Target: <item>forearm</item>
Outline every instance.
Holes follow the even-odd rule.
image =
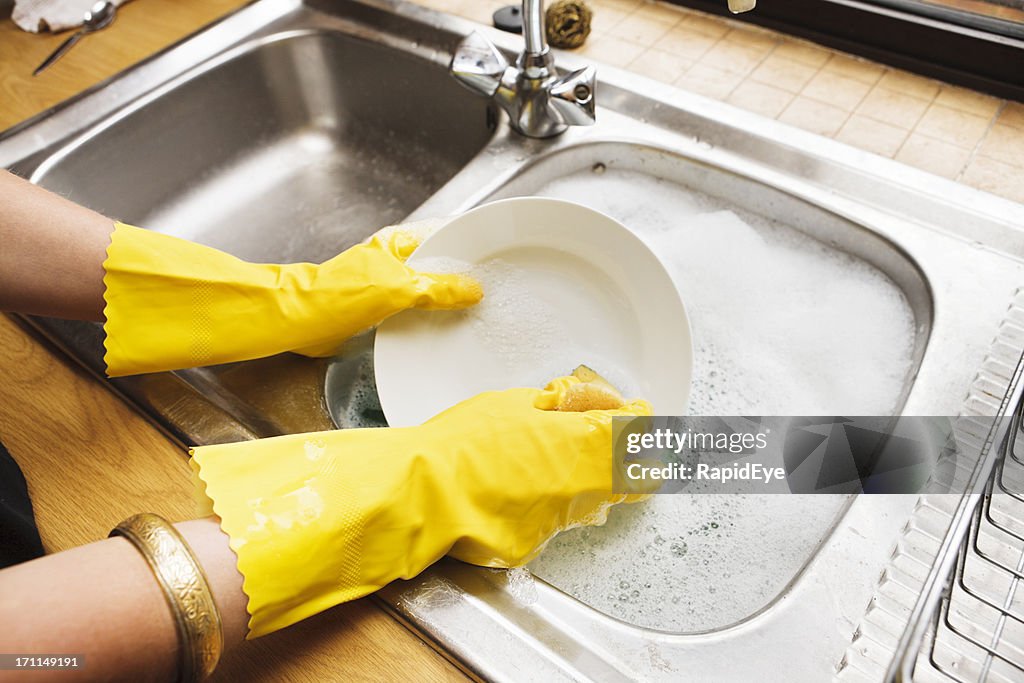
[[[0,169],[0,306],[0,310],[29,313],[74,319],[103,320],[103,264],[113,225],[110,219],[36,186]]]
[[[125,538],[111,538],[55,554],[0,571],[0,629],[4,652],[30,655],[47,654],[84,654],[86,667],[77,673],[82,680],[102,679],[167,681],[176,678],[179,645],[172,613],[153,574],[140,553]],[[235,557],[215,517],[176,524],[204,571],[222,617],[225,650],[244,640],[248,618],[241,576],[235,567]],[[37,672],[41,681],[47,672],[56,680],[65,681],[75,679],[70,671]],[[15,672],[0,670],[0,681],[15,680]]]

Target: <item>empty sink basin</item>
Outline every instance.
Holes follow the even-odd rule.
[[[100,123],[32,171],[32,180],[101,212],[146,227],[217,247],[247,260],[267,262],[323,261],[361,240],[379,228],[400,221],[458,171],[490,139],[494,123],[487,103],[462,90],[440,67],[390,48],[336,32],[298,31],[276,35],[241,46],[129,105],[126,109]]]

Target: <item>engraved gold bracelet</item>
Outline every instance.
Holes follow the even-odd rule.
[[[110,536],[122,536],[132,543],[144,557],[154,574],[173,613],[179,644],[179,659],[178,680],[187,683],[203,680],[213,672],[219,660],[223,647],[223,636],[221,619],[206,577],[188,545],[175,528],[160,516],[150,513],[142,513],[126,519],[110,532]]]

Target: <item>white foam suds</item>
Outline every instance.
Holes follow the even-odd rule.
[[[543,387],[554,378],[569,374],[581,363],[588,365],[615,385],[627,397],[637,396],[636,382],[611,359],[590,349],[584,350],[565,341],[580,337],[570,329],[558,307],[548,302],[543,295],[543,285],[532,281],[530,273],[525,273],[516,265],[497,258],[473,265],[453,258],[429,257],[415,260],[413,265],[418,271],[444,274],[465,273],[479,281],[485,293],[484,299],[477,305],[461,312],[470,322],[474,336],[480,345],[491,350],[496,363],[504,364],[503,375],[518,378],[522,386]]]
[[[506,570],[506,577],[510,592],[519,604],[526,605],[530,605],[535,603],[538,599],[538,595],[534,578],[530,570],[525,567],[517,567]]]
[[[511,265],[501,260],[493,260],[475,267],[470,273],[483,284],[485,296],[480,305],[466,312],[471,316],[474,332],[484,346],[495,352],[510,370],[521,367],[532,359],[541,358],[552,353],[558,340],[566,338],[568,333],[559,317],[557,310],[543,299],[534,296],[524,274]],[[531,378],[530,385],[542,384],[547,380]]]
[[[780,223],[726,206],[723,202],[671,182],[634,172],[609,169],[599,177],[586,171],[551,182],[535,194],[576,201],[613,216],[648,242],[670,271],[688,309],[695,347],[690,413],[712,415],[882,415],[894,412],[910,366],[915,327],[911,310],[900,289],[876,268]],[[606,613],[641,626],[685,632],[715,629],[747,617],[770,602],[804,565],[828,532],[847,499],[841,496],[727,495],[660,495],[642,504],[616,507],[603,527],[574,529],[558,536],[530,566],[534,574]]]
[[[598,193],[590,171],[569,176],[548,185],[537,194],[580,202],[614,217],[642,237],[658,255],[676,282],[690,318],[695,346],[691,414],[889,414],[894,409],[910,364],[915,325],[910,307],[900,289],[882,273],[870,265],[781,224],[750,213],[723,209],[721,202],[666,181],[636,172],[609,169],[599,180],[605,188]],[[609,190],[607,183],[619,181],[622,186]]]

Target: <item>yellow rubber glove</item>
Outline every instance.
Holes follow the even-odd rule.
[[[329,355],[346,339],[383,321],[388,317],[408,308],[443,309],[467,307],[481,300],[482,290],[477,282],[463,274],[436,275],[420,273],[403,264],[420,242],[413,234],[398,229],[351,248],[321,265],[305,263],[281,265],[248,263],[223,252],[174,237],[116,223],[105,263],[105,360],[110,377],[253,359],[287,351],[298,351],[311,355]]]
[[[446,554],[473,564],[491,567],[515,567],[529,562],[557,532],[576,526],[604,523],[609,505],[640,499],[641,495],[613,494],[612,418],[617,415],[650,415],[650,404],[637,400],[618,409],[571,412],[556,410],[578,378],[566,377],[555,380],[544,390],[522,388],[481,394],[455,406],[418,427],[386,429],[351,429],[194,448],[192,463],[237,556],[248,600],[250,639],[270,633],[340,603],[362,597],[399,578],[411,578]]]

